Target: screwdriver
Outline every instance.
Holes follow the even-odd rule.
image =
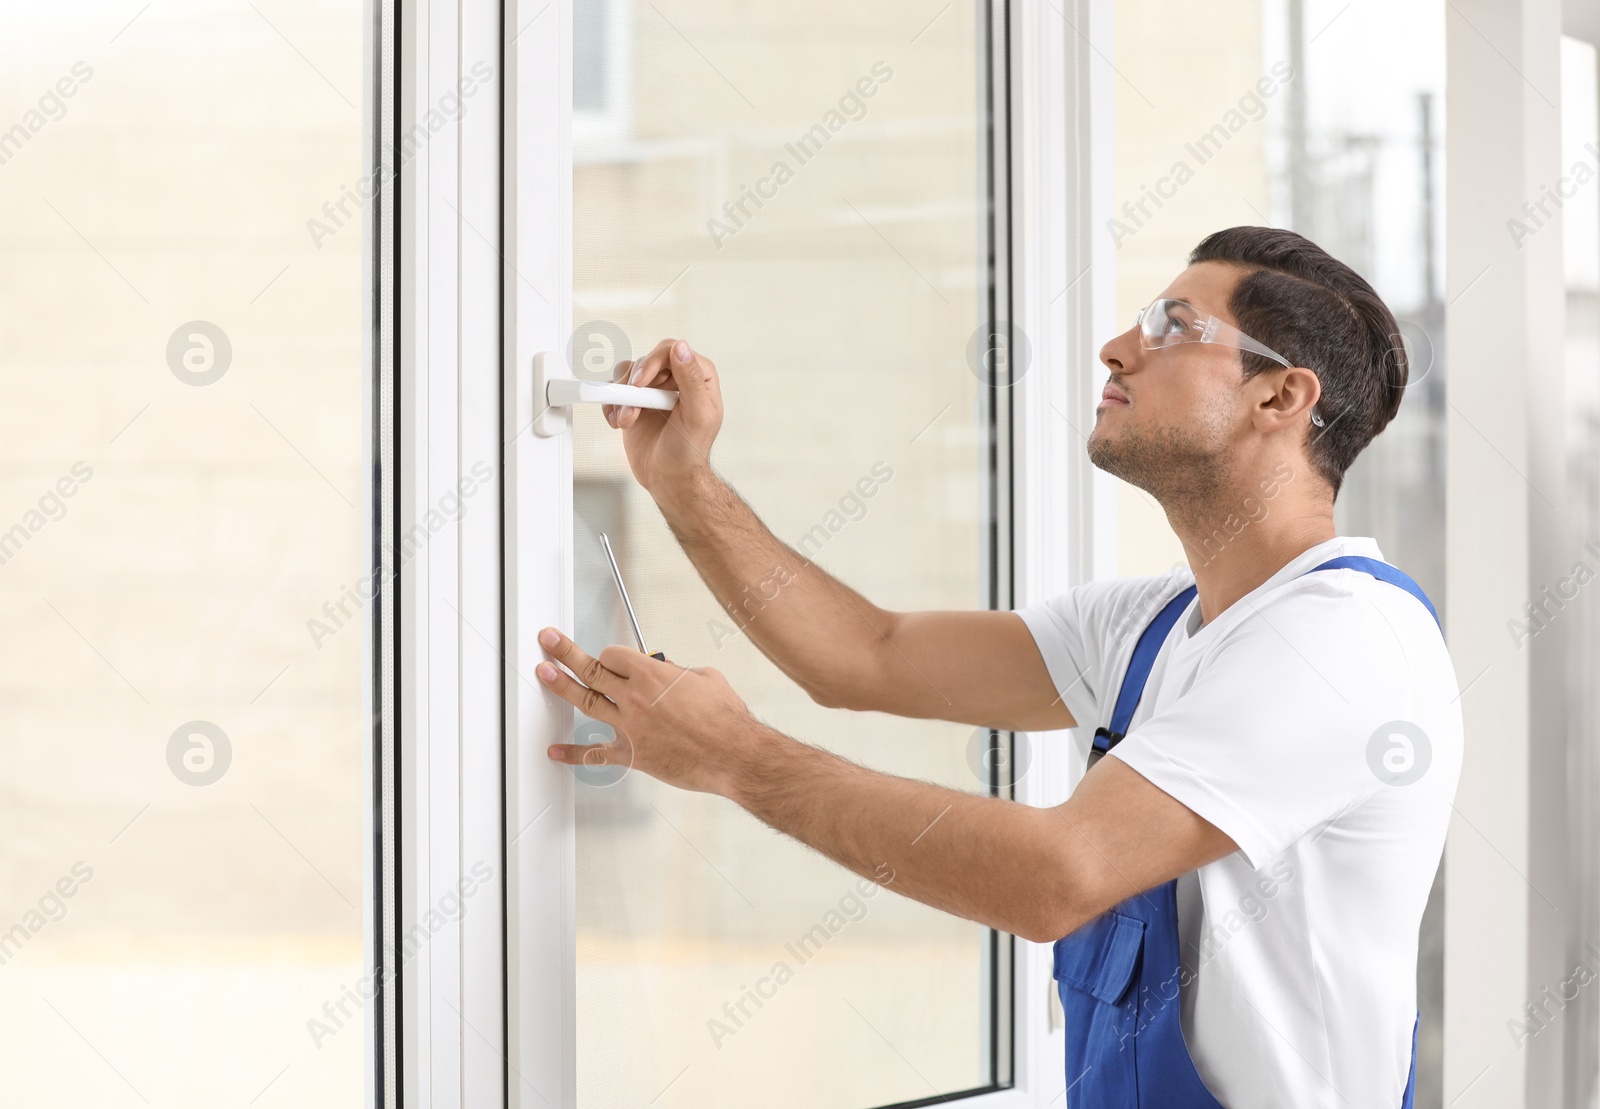
[[[612,571],[640,652],[656,660],[665,661],[664,652],[649,652],[647,648],[629,596],[624,584],[619,565],[614,553],[608,537],[604,532],[599,534]]]

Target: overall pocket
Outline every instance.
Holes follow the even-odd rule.
[[[1140,971],[1143,948],[1145,922],[1112,910],[1054,944],[1053,972],[1063,1006],[1065,1019],[1067,1099],[1069,1108],[1118,1109],[1137,1105],[1136,1061]]]

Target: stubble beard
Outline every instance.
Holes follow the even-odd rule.
[[[1189,425],[1165,425],[1153,428],[1124,427],[1111,434],[1098,425],[1088,439],[1088,457],[1093,465],[1151,494],[1173,522],[1206,518],[1209,506],[1231,486],[1232,467],[1222,428],[1216,425],[1217,413],[1209,413]]]

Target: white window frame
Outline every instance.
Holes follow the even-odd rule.
[[[368,1103],[437,1109],[456,1106],[567,1107],[576,1101],[574,785],[569,771],[546,760],[543,747],[570,728],[570,710],[549,700],[532,680],[538,627],[572,625],[571,437],[540,438],[526,431],[535,411],[527,386],[535,353],[562,350],[572,325],[572,71],[572,0],[380,0],[399,28],[397,131],[409,130],[479,61],[502,59],[458,121],[436,132],[400,170],[394,222],[400,249],[396,276],[398,533],[412,529],[480,462],[496,475],[404,565],[397,582],[398,732],[394,794],[399,896],[393,930],[412,931],[479,859],[494,860],[496,880],[401,966],[398,988],[399,1076]],[[1099,372],[1097,340],[1113,327],[1113,254],[1101,228],[1111,209],[1111,0],[1016,0],[1010,6],[1008,85],[995,99],[1010,108],[1009,227],[1010,307],[1034,351],[1029,371],[1011,392],[1011,457],[1014,603],[1018,606],[1114,571],[1114,487],[1088,464],[1072,427],[1090,427]],[[955,1100],[983,1109],[1060,1106],[1065,1075],[1048,946],[1017,940],[1014,967],[1012,1088]],[[1063,734],[1032,734],[1037,769],[1018,784],[1018,799],[1041,806],[1066,797],[1068,744]],[[374,1051],[387,1050],[381,1011],[370,1029]]]
[[[1081,436],[1091,427],[1104,373],[1098,347],[1115,329],[1115,250],[1103,230],[1114,211],[1113,83],[1113,0],[1019,0],[1014,9],[1012,39],[1013,310],[1032,347],[1032,367],[1019,384],[1014,414],[1013,458],[1016,602],[1019,606],[1116,573],[1116,486],[1113,478],[1089,464]],[[1052,977],[1052,948],[1017,940],[1014,1097],[992,1096],[994,1106],[1056,1107],[1066,1105],[1062,1016]],[[1018,800],[1041,807],[1063,803],[1082,771],[1072,766],[1067,733],[1029,733],[1035,768],[1018,786]]]
[[[383,0],[398,31],[394,132],[384,139],[417,136],[398,160],[397,201],[381,207],[398,240],[393,338],[396,345],[395,488],[388,491],[400,537],[421,525],[428,537],[401,566],[394,586],[397,732],[393,789],[396,918],[382,924],[386,946],[405,936],[425,936],[409,959],[386,955],[398,968],[393,1022],[380,1040],[385,1070],[398,1072],[375,1099],[390,1107],[502,1106],[506,1088],[501,623],[500,297],[501,5],[490,0]],[[479,863],[488,863],[494,877],[464,898],[465,912],[453,921],[450,905]]]

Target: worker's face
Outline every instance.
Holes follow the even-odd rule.
[[[1151,350],[1141,347],[1138,328],[1133,326],[1104,345],[1099,356],[1109,370],[1108,386],[1128,399],[1098,401],[1094,426],[1087,443],[1092,464],[1154,494],[1159,500],[1204,494],[1229,478],[1235,460],[1232,450],[1249,428],[1249,400],[1244,396],[1240,350],[1220,344],[1192,342]],[[1226,305],[1243,271],[1226,263],[1206,262],[1189,266],[1158,296],[1188,301],[1202,315],[1213,315],[1237,327]]]

